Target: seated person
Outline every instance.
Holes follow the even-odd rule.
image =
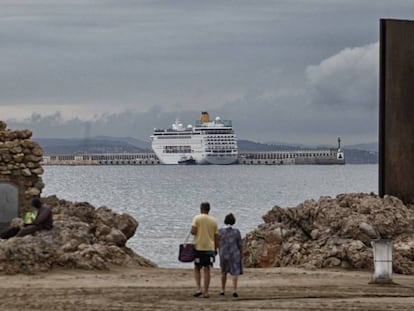
[[[19,237],[34,233],[35,232],[41,230],[49,230],[53,228],[53,219],[51,210],[48,206],[41,203],[40,199],[36,198],[32,200],[32,206],[36,208],[37,211],[37,215],[34,221],[30,224],[21,229],[17,235]]]
[[[5,231],[1,233],[0,237],[4,239],[10,238],[14,236],[21,237],[35,232],[41,230],[49,230],[53,228],[53,219],[51,210],[48,206],[41,203],[40,199],[36,198],[32,200],[32,205],[37,211],[36,217],[32,223],[27,225],[20,229],[15,227],[11,227]]]

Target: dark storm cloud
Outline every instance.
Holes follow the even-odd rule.
[[[37,137],[71,137],[89,135],[131,136],[146,139],[154,127],[166,127],[178,116],[186,123],[192,123],[202,109],[233,120],[240,137],[263,141],[287,141],[321,143],[335,139],[336,135],[348,135],[348,141],[376,140],[377,68],[375,63],[380,17],[409,18],[414,16],[414,5],[409,1],[354,1],[281,0],[269,1],[70,1],[0,1],[0,118],[8,120],[11,126],[33,128]]]

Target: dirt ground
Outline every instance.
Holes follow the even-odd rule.
[[[232,298],[232,291],[230,286],[225,296],[220,296],[220,274],[218,269],[213,269],[210,298],[192,298],[194,290],[193,272],[190,264],[188,269],[137,268],[115,268],[108,272],[97,272],[74,270],[56,270],[46,273],[28,276],[29,275],[0,276],[0,302],[1,310],[128,310],[281,310],[414,310],[414,276],[393,275],[394,285],[371,285],[372,272],[333,270],[317,270],[313,271],[289,268],[255,269],[245,269],[245,273],[239,280],[239,298]]]

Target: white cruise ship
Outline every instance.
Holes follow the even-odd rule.
[[[215,164],[220,165],[237,163],[238,157],[238,150],[235,132],[232,127],[232,122],[229,120],[223,120],[218,116],[214,120],[210,120],[207,112],[202,112],[200,120],[196,121],[195,126],[189,125],[186,127],[177,119],[170,129],[154,129],[154,133],[151,137],[152,145],[152,149],[162,164]]]

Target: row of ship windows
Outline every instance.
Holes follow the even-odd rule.
[[[176,153],[181,153],[179,154],[184,153],[191,153],[191,150],[164,150],[163,153],[171,153],[175,154]]]
[[[238,149],[236,148],[238,147],[229,145],[227,146],[216,146],[212,145],[214,146],[206,146],[206,149],[204,150],[218,150],[233,149]]]
[[[230,138],[234,139],[235,137],[235,135],[218,135],[213,136],[207,136],[208,140],[210,138]]]
[[[206,149],[205,151],[207,152],[220,153],[226,153],[237,152],[237,150],[227,149],[226,150],[222,149],[218,150],[210,150]]]
[[[222,141],[227,142],[235,142],[235,140],[231,139],[206,139],[207,142],[224,142]]]
[[[192,151],[191,146],[164,146],[163,151],[163,153],[191,153]],[[215,153],[224,152],[237,152],[237,148],[236,150],[233,146],[228,146],[228,148],[224,149],[223,148],[223,147],[216,146],[212,146],[209,148],[205,149],[205,152],[211,152]]]
[[[191,153],[191,147],[189,146],[164,146],[164,148],[163,152],[166,153]]]
[[[225,134],[230,135],[228,134],[232,134],[235,132],[232,130],[202,130],[202,133],[205,134],[212,134],[216,136],[218,134]],[[234,138],[234,135],[233,136]]]
[[[169,136],[176,135],[174,136],[181,135],[200,135],[200,133],[196,132],[189,131],[185,131],[179,132],[180,131],[175,131],[159,130],[154,132],[154,136],[166,136],[171,135]]]
[[[233,146],[237,145],[235,143],[227,142],[217,142],[213,143],[207,143],[207,145],[228,145]]]
[[[158,139],[191,139],[191,136],[158,136]]]

